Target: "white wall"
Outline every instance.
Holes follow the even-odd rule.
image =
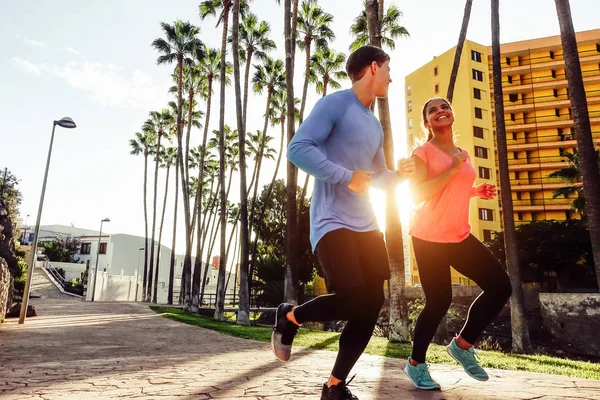
[[[86,266],[85,264],[71,263],[50,262],[51,266],[52,267],[57,269],[62,268],[65,272],[65,280],[70,281],[73,279],[81,279],[81,273],[85,272]]]

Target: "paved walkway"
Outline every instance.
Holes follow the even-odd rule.
[[[289,363],[283,364],[274,360],[267,344],[235,338],[172,321],[153,313],[146,305],[133,303],[88,303],[72,298],[31,299],[40,316],[28,319],[25,325],[18,326],[15,319],[0,327],[0,399],[166,399],[318,399],[321,386],[334,362],[334,352],[298,349]],[[490,382],[480,383],[469,378],[456,366],[431,365],[432,374],[444,388],[440,393],[415,390],[402,373],[404,361],[364,355],[352,372],[358,375],[351,385],[360,399],[503,399],[600,399],[600,382],[540,374],[490,370]]]

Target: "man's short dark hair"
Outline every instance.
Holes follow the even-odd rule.
[[[364,76],[365,68],[371,65],[374,60],[381,66],[385,62],[390,60],[390,56],[380,48],[368,45],[359,48],[349,55],[346,65],[346,72],[353,83],[359,80]]]

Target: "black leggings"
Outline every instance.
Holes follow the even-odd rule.
[[[472,344],[476,341],[486,327],[497,315],[501,311],[513,291],[507,274],[500,263],[486,247],[472,235],[459,243],[437,243],[429,242],[413,237],[414,254],[417,262],[420,279],[426,300],[425,306],[417,320],[415,329],[412,359],[420,363],[425,362],[427,349],[442,319],[451,305],[452,297],[452,290],[450,266],[473,281],[484,291],[472,304],[469,310],[466,322],[460,333],[461,337]]]
[[[333,294],[322,295],[311,300],[296,308],[294,314],[296,321],[301,324],[308,321],[321,322],[336,320],[344,320],[348,321],[341,335],[339,342],[339,352],[332,373],[335,378],[345,381],[351,370],[366,347],[371,337],[382,305],[384,301],[383,280],[379,279],[373,280],[366,279],[365,285],[339,290]]]

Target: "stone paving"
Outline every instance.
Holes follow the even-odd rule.
[[[335,356],[333,352],[297,348],[291,361],[285,364],[275,361],[266,343],[244,340],[172,321],[155,314],[145,304],[129,303],[88,303],[69,297],[53,298],[31,299],[40,316],[28,319],[25,325],[18,325],[16,320],[10,320],[0,328],[0,400],[25,399],[49,400],[54,399],[280,399],[318,399],[321,387],[333,364]],[[442,391],[430,392],[415,390],[402,372],[404,361],[363,354],[354,370],[357,375],[350,387],[361,400],[378,399],[545,399],[600,399],[600,381],[576,379],[560,376],[497,370],[488,370],[491,380],[483,383],[471,379],[457,366],[431,365],[432,376],[441,383]]]

